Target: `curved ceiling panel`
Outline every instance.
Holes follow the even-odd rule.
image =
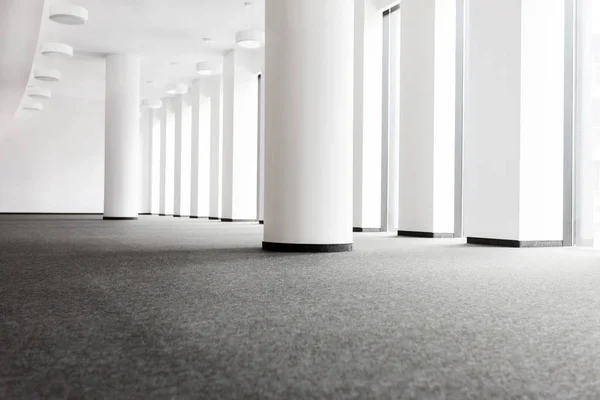
[[[0,5],[0,114],[14,114],[17,110],[27,86],[37,46],[45,0],[1,0]]]

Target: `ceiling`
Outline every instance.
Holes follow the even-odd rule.
[[[18,108],[24,89],[27,84],[30,70],[37,43],[44,2],[43,0],[0,0],[0,114],[13,115]],[[15,40],[15,32],[19,32],[19,40]]]
[[[220,57],[226,51],[235,47],[235,31],[253,27],[264,29],[264,0],[254,0],[252,7],[245,8],[243,0],[46,0],[40,35],[40,44],[50,41],[64,42],[74,47],[76,56],[71,60],[50,60],[37,53],[35,61],[36,66],[48,66],[55,67],[63,72],[63,81],[48,86],[56,93],[72,92],[77,85],[73,73],[79,80],[88,81],[87,87],[94,86],[90,83],[100,79],[95,67],[91,69],[92,76],[87,76],[81,65],[101,63],[105,55],[111,53],[132,53],[142,56],[142,97],[159,98],[165,96],[164,88],[168,83],[189,82],[196,77],[195,65],[198,61]],[[57,3],[69,3],[81,5],[89,10],[89,21],[83,26],[71,26],[54,23],[47,18],[49,6]],[[211,38],[210,42],[205,42],[202,38]]]

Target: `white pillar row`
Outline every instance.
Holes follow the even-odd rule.
[[[229,52],[225,55],[223,69],[223,180],[222,203],[222,221],[228,222],[237,221],[257,221],[257,184],[258,102],[258,77],[262,68],[263,51],[237,49]]]
[[[223,98],[222,93],[222,80],[220,76],[214,76],[206,79],[205,86],[210,98],[210,180],[209,219],[214,220],[219,220],[221,216],[222,182],[222,139],[223,133],[222,108],[222,102]]]
[[[478,0],[469,2],[467,15],[469,20],[466,38],[465,120],[464,179],[464,229],[469,243],[516,247],[533,246],[557,246],[563,243],[563,178],[564,60],[565,0],[530,0],[512,1]]]
[[[106,97],[105,120],[105,181],[104,204],[104,219],[137,219],[139,208],[141,152],[140,135],[140,57],[128,54],[111,54],[106,57]]]
[[[379,231],[381,227],[381,188],[382,136],[382,76],[383,23],[382,12],[369,0],[355,0],[355,5],[354,90],[354,212],[353,222],[354,231],[360,232],[371,231]]]
[[[173,109],[173,98],[163,98],[163,106],[160,113],[160,139],[161,143],[160,162],[160,198],[159,215],[164,216],[173,215],[174,189],[174,147],[175,121]]]
[[[191,148],[192,128],[192,112],[187,92],[184,94],[179,94],[174,97],[173,106],[175,126],[174,147],[175,156],[174,161],[174,204],[173,213],[174,217],[189,217],[190,213],[191,159],[192,152]]]
[[[207,218],[209,214],[210,188],[210,151],[211,129],[211,103],[210,96],[208,96],[210,82],[208,82],[208,78],[199,78],[194,81],[190,94],[190,99],[192,118],[191,155],[191,195],[190,218]]]
[[[353,200],[353,122],[354,6],[346,0],[266,0],[266,98],[265,223],[263,248],[267,250],[319,252],[348,251],[352,250]]]
[[[455,130],[456,96],[456,0],[402,0],[401,7],[400,103],[399,211],[398,234],[404,236],[427,237],[454,237]]]

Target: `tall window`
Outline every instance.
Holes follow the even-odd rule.
[[[575,115],[575,204],[576,208],[575,229],[575,245],[600,249],[600,22],[600,2],[596,0],[577,0],[576,68]]]

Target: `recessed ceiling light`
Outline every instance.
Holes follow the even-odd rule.
[[[61,24],[72,25],[80,25],[85,24],[88,20],[88,10],[83,7],[75,5],[67,4],[55,4],[50,7],[50,13],[49,18],[53,21]]]
[[[221,65],[219,63],[211,61],[205,61],[197,63],[196,69],[198,74],[201,75],[206,76],[217,75],[220,73],[220,69]]]
[[[160,109],[162,106],[162,102],[161,100],[157,100],[143,99],[142,102],[142,106],[146,108],[153,109]]]
[[[176,61],[172,61],[171,63],[170,61],[170,65],[175,66],[179,66],[180,64],[180,63]]]
[[[59,71],[57,70],[53,70],[49,69],[47,70],[35,70],[34,73],[34,78],[37,80],[47,82],[53,82],[58,81],[61,79],[61,75]]]
[[[166,92],[169,94],[175,95],[180,94],[178,95],[186,94],[188,91],[188,86],[185,84],[172,84],[167,87]]]
[[[256,29],[247,29],[249,30],[240,31],[236,33],[236,42],[238,46],[249,49],[256,49],[262,47],[264,42],[265,35],[263,31]]]
[[[32,98],[36,98],[45,99],[51,98],[51,91],[47,89],[39,87],[31,87],[27,89],[27,93],[28,97]]]
[[[62,43],[54,42],[50,42],[42,45],[42,46],[40,51],[42,55],[55,58],[71,58],[73,55],[73,47],[69,45]]]
[[[27,101],[29,102],[25,102],[22,107],[24,110],[33,111],[42,111],[43,109],[43,104],[39,102],[33,101]]]

